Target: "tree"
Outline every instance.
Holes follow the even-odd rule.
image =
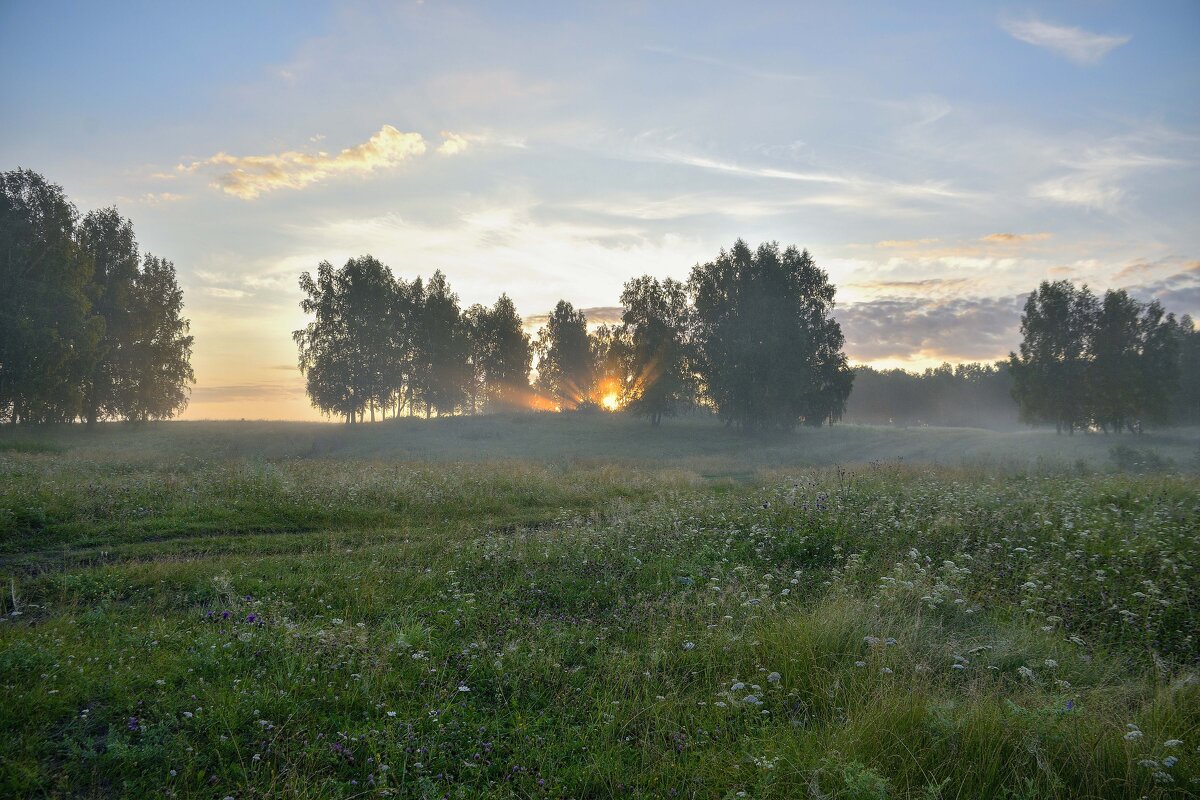
[[[1142,307],[1136,330],[1140,354],[1135,391],[1136,411],[1140,417],[1153,424],[1164,424],[1169,421],[1172,401],[1180,388],[1181,367],[1180,354],[1180,324],[1172,314],[1166,314],[1158,302],[1154,301]]]
[[[1010,369],[1014,378],[1013,394],[1019,406],[1021,419],[1028,422],[1053,422],[1060,434],[1064,428],[1070,433],[1087,421],[1087,394],[1089,347],[1096,323],[1097,307],[1095,296],[1086,288],[1077,289],[1068,281],[1042,283],[1028,298],[1022,316],[1020,354],[1010,353]]]
[[[1177,372],[1179,376],[1179,387],[1172,397],[1171,409],[1170,413],[1172,422],[1182,425],[1200,425],[1200,330],[1195,327],[1191,317],[1186,315],[1180,319],[1175,331],[1179,356],[1177,363]]]
[[[762,244],[755,252],[740,238],[729,251],[722,251],[716,260],[694,267],[688,286],[694,301],[697,366],[705,393],[726,423],[745,429],[792,429],[799,421],[816,426],[840,417],[854,379],[842,349],[844,341],[839,325],[831,316],[836,291],[808,253],[791,246],[782,251],[777,243]]]
[[[389,269],[376,259],[368,255],[348,261],[336,272],[328,261],[320,263],[315,279],[308,271],[301,275],[300,286],[307,296],[301,302],[302,311],[315,317],[306,327],[292,333],[299,349],[299,366],[306,379],[306,388],[311,400],[323,413],[343,416],[352,425],[369,409],[374,419],[374,410],[387,402],[392,391],[390,359],[394,356],[393,299],[395,284]]]
[[[135,277],[128,315],[132,318],[123,345],[131,354],[118,359],[116,414],[130,420],[168,419],[185,409],[188,401],[188,385],[196,380],[190,361],[194,338],[189,334],[190,321],[182,317],[183,293],[178,285],[174,263],[147,253],[143,259],[141,269]]]
[[[1142,376],[1140,341],[1140,304],[1123,290],[1106,292],[1096,311],[1089,348],[1088,382],[1088,417],[1106,431],[1110,428],[1119,432],[1136,418],[1141,402],[1138,384]]]
[[[660,281],[648,275],[626,282],[621,296],[623,337],[627,344],[625,371],[628,376],[625,403],[632,412],[649,417],[652,426],[659,426],[664,415],[673,415],[681,406],[692,402],[695,388],[690,369],[689,336],[692,316],[685,285],[671,279]]]
[[[593,372],[591,389],[586,399],[588,403],[613,411],[619,410],[632,384],[632,375],[629,368],[630,340],[624,326],[604,324],[588,334],[589,347]]]
[[[60,187],[29,170],[18,169],[0,174],[0,418],[15,422],[42,422],[67,421],[78,417],[83,404],[85,377],[90,373],[95,345],[102,329],[99,319],[91,313],[87,287],[92,275],[92,263],[75,238],[77,212]]]
[[[85,381],[82,412],[87,423],[93,426],[97,419],[121,416],[126,407],[123,400],[130,390],[131,377],[135,367],[133,342],[136,337],[137,322],[135,288],[140,266],[140,256],[131,221],[121,217],[114,207],[87,213],[80,224],[78,237],[81,248],[93,263],[93,275],[87,289],[92,311],[100,317],[103,324]]]
[[[537,387],[555,399],[561,409],[576,409],[589,398],[594,380],[594,369],[587,331],[586,315],[564,300],[560,300],[551,314],[546,324],[538,333],[536,348],[539,357]]]
[[[1012,395],[1012,380],[1006,361],[993,364],[972,363],[953,365],[948,363],[916,373],[900,369],[878,370],[865,366],[855,367],[854,391],[847,404],[846,418],[858,423],[905,426],[922,424],[942,426],[1010,429],[1018,426],[1017,407]]]
[[[427,416],[435,412],[439,415],[454,413],[465,402],[471,375],[469,360],[470,339],[461,314],[457,295],[452,292],[444,274],[440,270],[435,272],[424,288],[424,298],[417,327],[417,359],[421,366],[419,373],[423,378],[417,388],[418,399],[424,405]]]
[[[84,381],[82,415],[90,426],[99,419],[122,417],[133,420],[171,417],[187,406],[187,384],[195,380],[189,361],[193,339],[188,333],[190,322],[182,317],[183,297],[171,262],[148,255],[142,261],[131,222],[121,217],[115,207],[87,213],[79,227],[79,245],[93,264],[93,275],[87,289],[92,311],[99,319],[99,332]]]
[[[491,309],[476,303],[464,315],[471,340],[471,360],[474,370],[474,385],[484,408],[490,411],[527,407],[530,389],[529,380],[533,356],[530,336],[523,330],[523,322],[507,294],[502,294]]]

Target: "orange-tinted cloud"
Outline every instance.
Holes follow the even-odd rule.
[[[214,168],[218,171],[211,184],[225,193],[244,199],[253,199],[266,192],[281,188],[299,189],[337,174],[368,174],[377,170],[393,168],[410,159],[426,152],[427,147],[421,133],[400,131],[391,125],[385,125],[364,143],[343,150],[336,154],[321,152],[314,154],[294,151],[258,156],[235,156],[221,152],[207,159],[179,165],[178,170],[188,173]]]
[[[981,237],[981,241],[992,243],[999,243],[1004,244],[1037,241],[1043,241],[1052,238],[1052,234],[1047,232],[1041,232],[1039,233],[1018,234],[1010,233],[995,233],[986,235]]]

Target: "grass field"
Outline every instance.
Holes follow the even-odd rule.
[[[1182,798],[1200,794],[1200,435],[1195,431],[1134,437],[839,427],[753,440],[706,420],[669,420],[660,430],[621,416],[542,415],[394,422],[356,428],[292,423],[182,423],[0,433],[0,684],[0,797],[323,797]]]

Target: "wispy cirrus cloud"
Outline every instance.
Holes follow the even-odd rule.
[[[1146,152],[1142,148],[1148,143],[1114,140],[1102,145],[1085,148],[1081,154],[1063,160],[1061,166],[1071,171],[1035,184],[1030,188],[1030,197],[1098,210],[1113,211],[1126,193],[1122,181],[1133,174],[1144,170],[1182,164],[1178,159]]]
[[[208,158],[178,165],[177,170],[182,173],[215,172],[211,185],[223,192],[247,200],[281,188],[299,189],[335,176],[346,174],[367,175],[377,171],[392,169],[427,152],[428,146],[422,134],[415,132],[403,132],[391,125],[385,125],[364,143],[343,149],[339,153],[290,151],[265,155],[237,156],[222,152]],[[444,140],[436,151],[443,155],[453,155],[463,152],[476,137],[465,134],[442,132]]]
[[[1025,20],[1005,20],[1000,23],[1002,28],[1016,39],[1048,50],[1077,64],[1090,65],[1099,63],[1108,53],[1130,41],[1132,37],[1127,35],[1109,35],[1093,33],[1077,27],[1057,25],[1033,18]]]
[[[990,243],[1007,244],[1012,244],[1037,241],[1044,241],[1052,238],[1052,234],[1047,232],[1016,234],[1008,232],[988,234],[981,237],[981,241]]]

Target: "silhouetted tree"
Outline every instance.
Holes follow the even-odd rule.
[[[1172,314],[1166,314],[1158,302],[1154,301],[1142,306],[1136,330],[1140,355],[1135,397],[1136,401],[1136,412],[1140,418],[1154,425],[1164,424],[1169,421],[1172,401],[1180,388],[1180,324]]]
[[[617,410],[627,397],[632,384],[632,375],[629,369],[630,344],[628,334],[624,326],[604,324],[587,334],[592,367],[592,384],[586,400],[586,404],[600,406],[610,410]]]
[[[1068,281],[1044,282],[1028,298],[1022,316],[1020,354],[1010,353],[1010,367],[1014,380],[1013,394],[1019,406],[1021,419],[1028,422],[1053,422],[1060,434],[1064,428],[1070,433],[1087,420],[1087,395],[1089,348],[1096,322],[1097,306],[1095,296],[1085,287],[1079,290]]]
[[[129,420],[164,419],[173,417],[188,405],[188,385],[196,380],[190,361],[194,338],[189,334],[190,322],[181,316],[184,295],[178,285],[174,263],[146,253],[133,284],[131,323],[122,333],[127,337],[121,347],[130,350],[130,357],[115,360],[128,371],[117,374],[118,393],[115,413]]]
[[[689,338],[692,316],[685,285],[669,278],[662,281],[647,275],[627,282],[621,295],[623,339],[627,342],[624,360],[626,378],[625,403],[632,412],[649,417],[653,426],[659,426],[664,415],[673,415],[680,407],[693,402],[695,389],[691,363]]]
[[[195,380],[189,362],[192,344],[172,263],[148,255],[141,263],[132,225],[113,209],[91,212],[82,221],[59,187],[33,172],[20,169],[0,174],[0,420],[44,422],[121,417],[134,420],[172,417],[187,404],[187,384]]]
[[[1045,282],[1028,299],[1022,321],[1021,353],[1009,356],[1014,379],[1013,393],[1025,422],[1054,421],[1059,432],[1093,424],[1106,431],[1140,430],[1143,422],[1161,424],[1169,419],[1173,394],[1178,390],[1180,370],[1180,324],[1156,302],[1141,304],[1122,290],[1108,291],[1099,302],[1086,286],[1079,290],[1067,281]]]
[[[417,398],[424,407],[428,417],[433,412],[441,415],[453,413],[466,402],[471,373],[469,361],[470,341],[460,310],[457,295],[452,292],[444,274],[440,270],[435,272],[424,288],[424,301],[420,309],[416,358],[423,368],[418,372],[423,378],[417,386]]]
[[[1191,317],[1186,315],[1180,319],[1175,331],[1179,356],[1177,369],[1179,384],[1177,391],[1173,394],[1170,413],[1172,422],[1183,425],[1200,425],[1200,329],[1196,328]]]
[[[842,350],[844,341],[839,324],[830,316],[836,291],[808,253],[792,247],[783,250],[775,243],[763,244],[754,252],[740,238],[729,251],[722,251],[716,260],[694,267],[688,284],[695,303],[698,368],[706,395],[726,422],[747,429],[792,429],[799,421],[817,425],[840,417],[854,378]]]
[[[529,378],[533,356],[531,340],[523,328],[523,322],[507,294],[502,294],[491,309],[476,303],[464,314],[471,341],[471,360],[474,371],[474,387],[484,408],[491,411],[526,407],[530,391]]]
[[[589,398],[594,380],[594,367],[584,313],[575,309],[569,302],[560,299],[546,324],[538,333],[536,345],[539,360],[537,367],[538,375],[536,383],[538,388],[557,400],[562,409],[576,409]]]
[[[127,382],[133,370],[134,355],[132,343],[136,337],[135,285],[140,265],[140,256],[131,221],[121,217],[114,207],[87,213],[79,227],[79,243],[93,265],[93,276],[87,287],[92,311],[99,315],[103,324],[85,381],[82,412],[89,426],[100,418],[120,416],[124,405],[122,400],[129,390]]]
[[[85,378],[82,414],[89,426],[102,418],[150,419],[171,417],[187,406],[187,384],[195,380],[190,361],[193,338],[188,334],[190,323],[181,316],[183,300],[172,262],[149,255],[141,260],[131,221],[122,218],[114,207],[88,213],[79,225],[79,242],[95,269],[87,288],[93,312],[100,318],[100,333],[89,361],[89,371]]]
[[[864,366],[855,367],[854,390],[847,403],[846,418],[859,424],[922,425],[1008,429],[1018,425],[1017,405],[1012,395],[1012,380],[1006,361],[992,365],[973,363],[953,365],[945,364],[919,372],[910,372],[900,369],[879,370]]]
[[[355,423],[369,407],[372,411],[390,395],[390,362],[393,340],[391,311],[395,286],[390,270],[371,256],[350,259],[336,272],[328,261],[319,264],[315,279],[308,271],[301,275],[300,286],[307,296],[301,302],[302,311],[314,315],[314,321],[292,334],[299,348],[299,366],[306,379],[306,387],[313,404],[323,412],[345,417],[348,423]]]
[[[19,169],[0,174],[0,417],[16,422],[67,421],[77,416],[82,405],[84,377],[90,369],[90,357],[100,330],[99,320],[91,314],[86,289],[92,273],[91,262],[77,244],[75,234],[77,212],[60,187],[29,170]]]

